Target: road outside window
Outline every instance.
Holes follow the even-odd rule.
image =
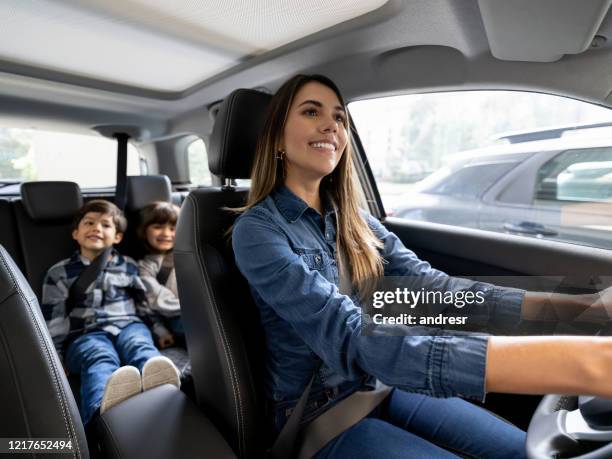
[[[395,217],[468,227],[608,248],[612,248],[612,111],[592,104],[552,95],[512,91],[463,91],[431,94],[409,95],[352,102],[349,107],[373,171],[387,214]]]

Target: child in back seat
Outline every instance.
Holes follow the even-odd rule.
[[[112,203],[102,200],[94,200],[85,204],[77,214],[72,235],[81,248],[69,258],[61,261],[50,268],[44,280],[41,308],[58,353],[65,354],[65,362],[69,371],[81,375],[80,410],[83,423],[87,425],[98,411],[102,414],[111,407],[140,392],[167,383],[180,387],[178,370],[170,360],[160,354],[154,345],[151,333],[140,317],[154,324],[161,319],[148,308],[144,296],[144,287],[138,275],[138,268],[134,261],[118,253],[112,246],[122,240],[127,224],[122,212]]]
[[[139,263],[140,276],[145,286],[147,300],[151,309],[162,316],[166,325],[170,330],[178,343],[184,346],[185,342],[183,325],[181,316],[172,251],[174,246],[176,226],[180,210],[178,206],[168,202],[156,201],[143,208],[137,233],[148,253]],[[154,327],[161,327],[161,324],[155,324]]]

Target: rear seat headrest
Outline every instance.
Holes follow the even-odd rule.
[[[146,176],[127,176],[127,189],[126,210],[131,213],[142,210],[148,204],[154,201],[162,201],[171,202],[172,198],[172,194],[171,183],[169,179],[166,175],[150,175]]]
[[[223,102],[216,117],[209,144],[208,159],[210,171],[215,175],[227,178],[249,178],[254,158],[257,141],[265,119],[266,112],[271,96],[258,91],[247,89],[239,89],[232,92]]]
[[[73,219],[78,211],[83,205],[83,200],[79,186],[75,182],[55,181],[41,181],[37,182],[26,182],[20,185],[20,193],[25,210],[31,219],[38,222],[48,221],[67,220]]]

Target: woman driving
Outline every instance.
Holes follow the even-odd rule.
[[[322,447],[314,457],[440,458],[461,457],[509,458],[525,457],[525,432],[464,399],[484,400],[487,391],[532,394],[557,393],[587,393],[612,397],[612,339],[585,337],[510,337],[424,332],[415,328],[381,324],[365,334],[368,318],[362,314],[360,302],[371,293],[373,284],[384,276],[410,276],[413,288],[451,291],[470,290],[484,297],[482,311],[492,324],[510,331],[522,321],[549,315],[558,318],[574,317],[586,311],[606,311],[599,296],[551,295],[534,293],[451,277],[420,260],[377,220],[360,209],[346,106],[336,85],[321,75],[299,75],[286,82],[272,98],[256,154],[248,200],[232,230],[232,242],[237,266],[248,281],[265,330],[267,351],[267,392],[274,409],[273,425],[280,432],[311,382],[301,419],[303,426],[354,394],[374,389],[377,380],[392,388],[381,403]]]

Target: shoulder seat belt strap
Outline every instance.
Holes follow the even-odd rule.
[[[99,275],[105,268],[113,248],[109,247],[101,253],[84,269],[76,280],[70,287],[68,297],[65,303],[66,305],[66,316],[68,316],[74,307],[80,306],[86,298],[86,291],[92,283],[96,280]]]
[[[173,257],[173,253],[168,251],[164,256],[161,266],[161,268],[157,274],[156,279],[160,285],[165,285],[171,273],[174,268],[172,257]]]

